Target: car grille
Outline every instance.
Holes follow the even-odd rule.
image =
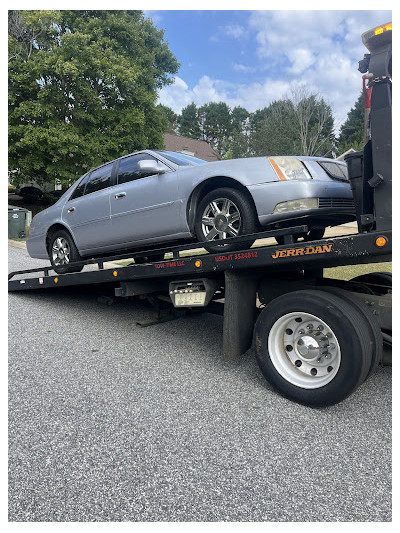
[[[319,198],[319,208],[349,208],[354,209],[354,200],[349,198],[334,198],[327,197],[323,198]]]

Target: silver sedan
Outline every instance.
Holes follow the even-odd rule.
[[[29,254],[36,258],[49,258],[56,272],[61,273],[81,270],[68,264],[85,258],[134,249],[149,249],[167,241],[195,240],[208,242],[207,249],[213,251],[235,249],[236,243],[221,245],[218,241],[267,229],[282,228],[300,223],[309,225],[309,233],[301,237],[310,240],[321,238],[326,227],[354,220],[354,205],[345,164],[336,160],[312,157],[261,157],[209,162],[176,152],[146,150],[125,156],[90,171],[73,184],[57,202],[34,217],[31,225],[27,246]],[[152,255],[153,260],[161,259]]]

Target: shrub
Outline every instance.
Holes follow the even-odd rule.
[[[25,202],[30,202],[34,203],[38,202],[42,199],[44,194],[42,190],[37,187],[31,186],[25,186],[27,187],[22,187],[19,192],[19,195],[22,196]]]

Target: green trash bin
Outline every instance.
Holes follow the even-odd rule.
[[[27,219],[30,211],[24,208],[10,205],[8,205],[8,238],[14,239],[17,238],[26,238],[26,233]]]

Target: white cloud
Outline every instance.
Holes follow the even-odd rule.
[[[237,24],[233,24],[235,25],[228,25],[221,28],[222,31],[227,35],[236,39],[243,37],[247,33],[244,27]]]
[[[290,68],[288,68],[288,72],[292,74],[299,74],[310,67],[315,62],[315,58],[314,54],[310,50],[302,48],[298,48],[300,49],[292,50],[288,53],[288,57],[292,64]]]
[[[175,82],[172,86],[165,87],[160,91],[159,98],[160,103],[172,108],[176,113],[180,113],[182,108],[193,102],[198,106],[202,105],[209,102],[226,102],[230,107],[241,106],[251,112],[266,106],[274,100],[278,99],[287,94],[290,88],[290,84],[286,81],[274,80],[267,80],[263,83],[252,83],[248,85],[231,83],[220,80],[214,80],[207,76],[203,76],[191,90],[180,77],[175,77]]]
[[[252,73],[256,71],[257,70],[256,67],[252,67],[241,64],[239,64],[235,63],[234,65],[233,63],[233,69],[238,72],[248,73]]]

